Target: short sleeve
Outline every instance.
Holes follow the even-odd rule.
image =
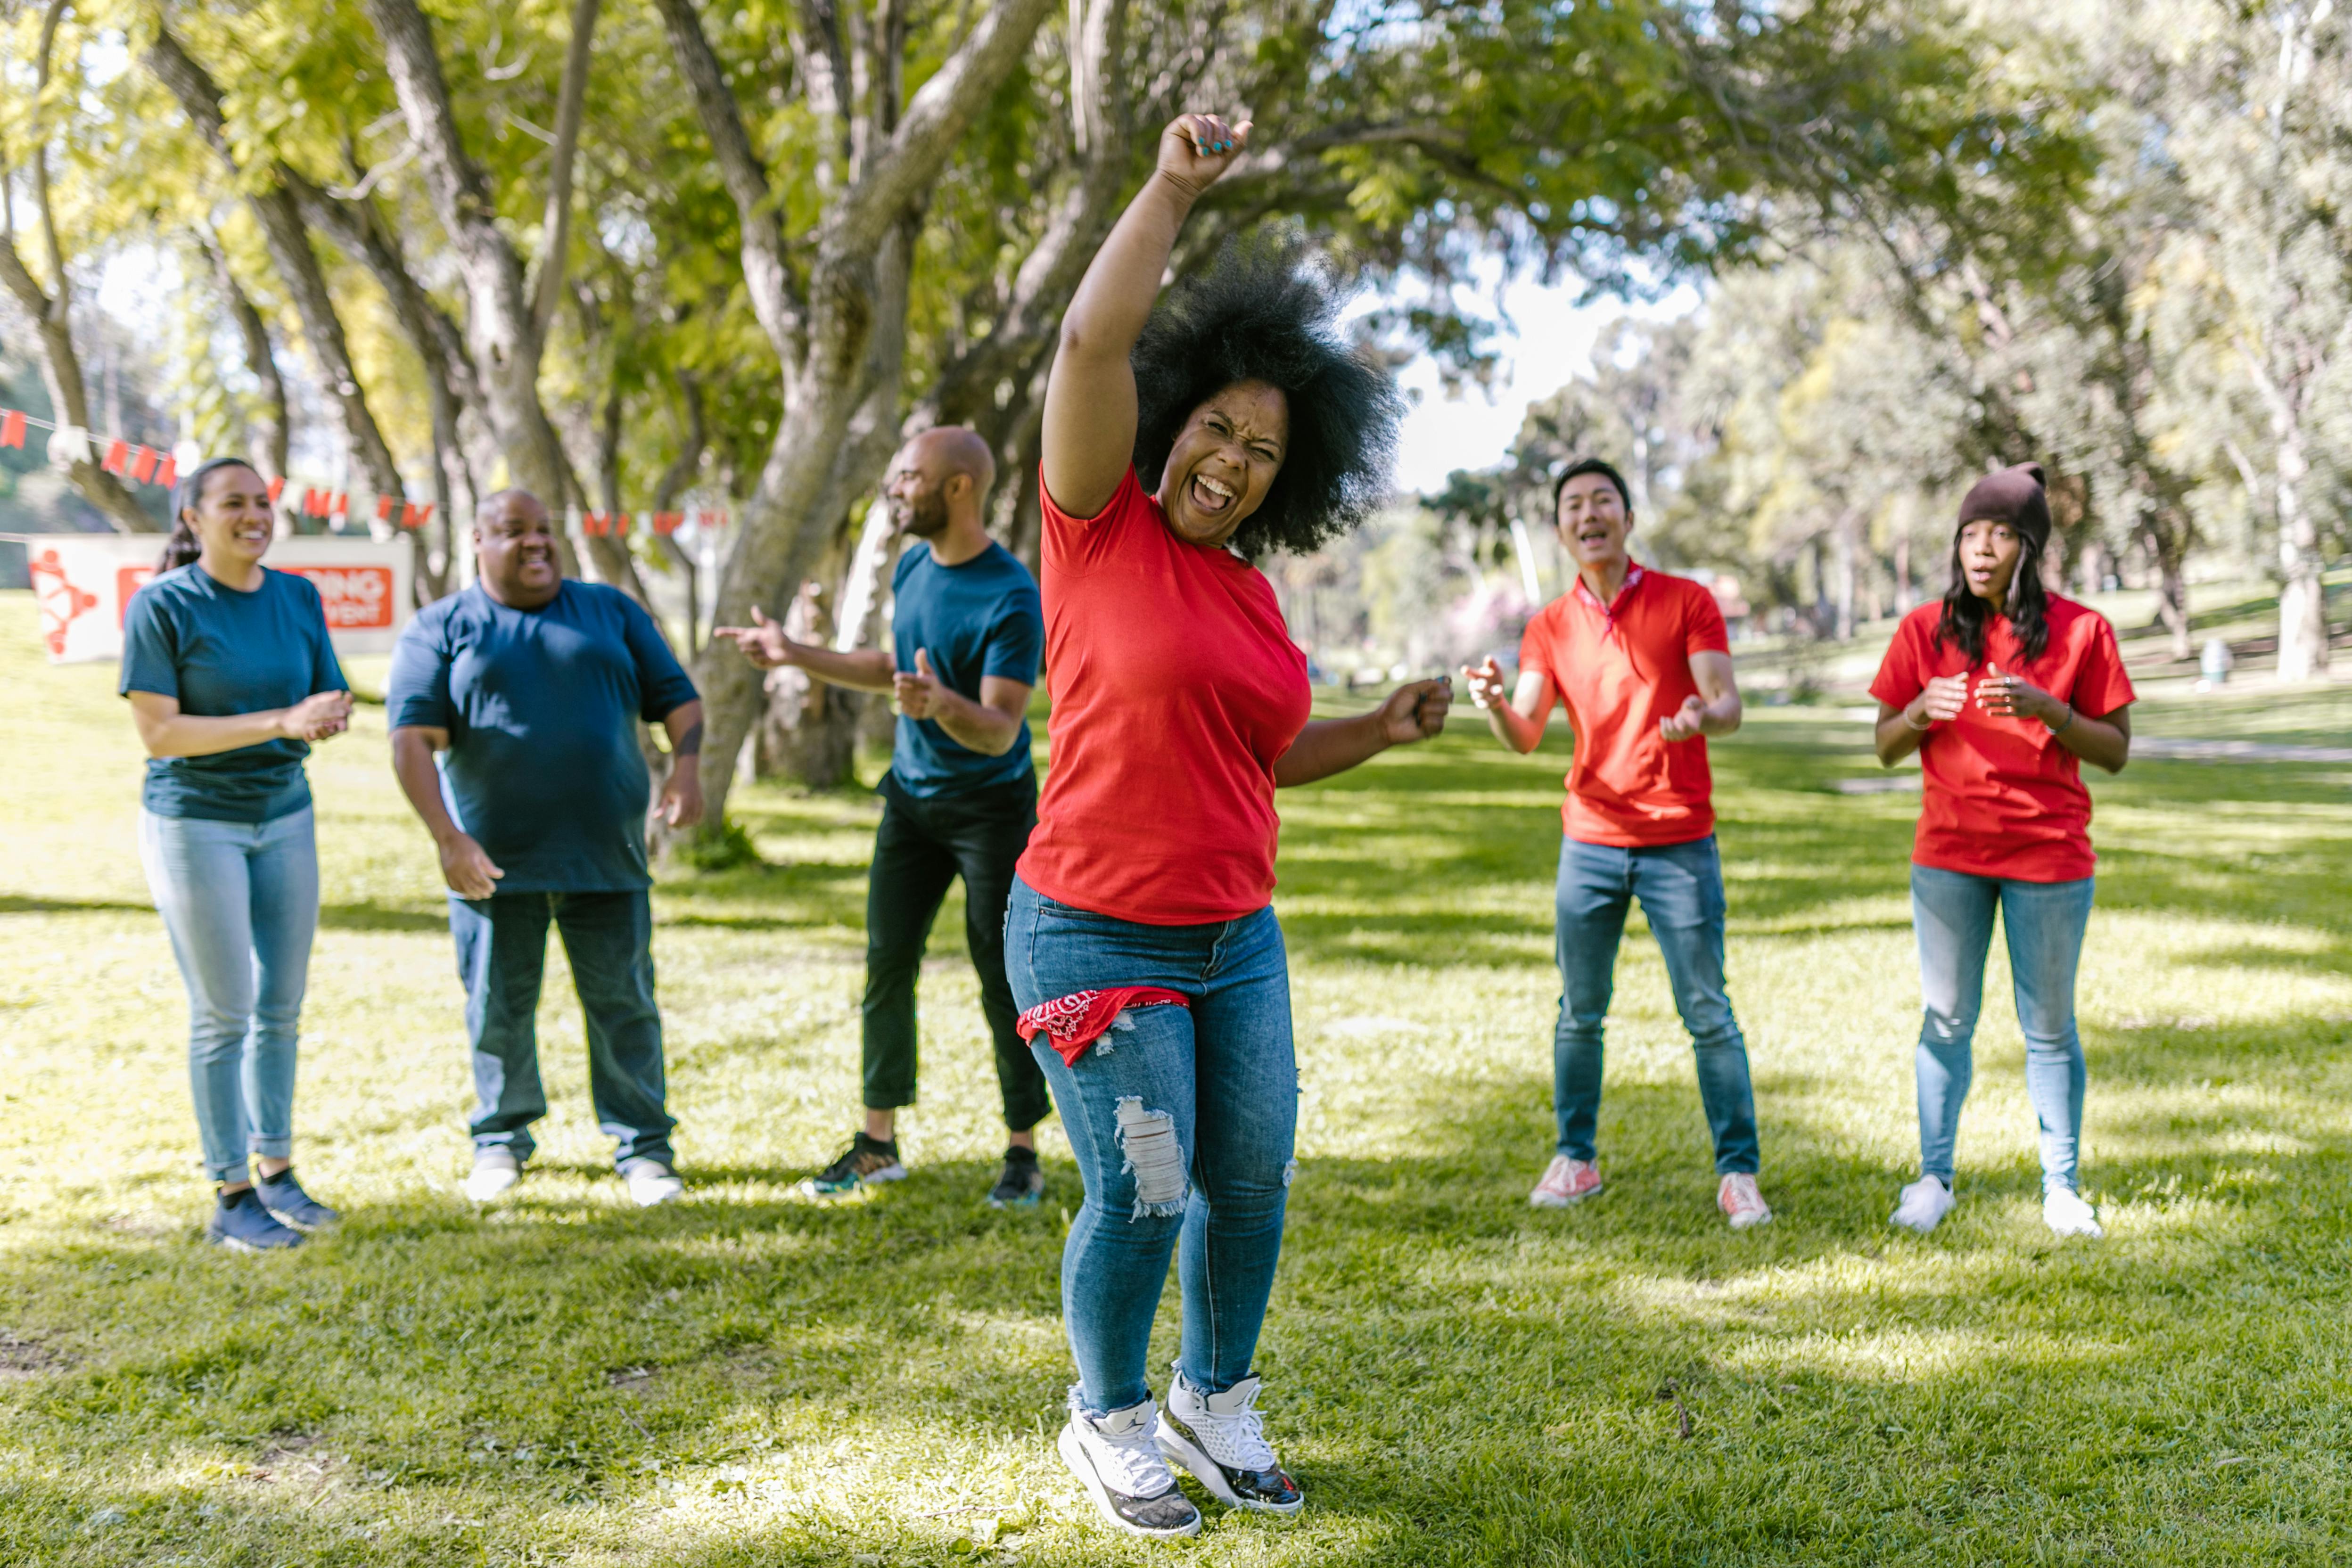
[[[425,613],[412,619],[396,644],[387,683],[386,702],[390,728],[415,727],[451,730],[457,727],[450,692],[451,660],[446,643],[448,614]]]
[[[1685,617],[1685,643],[1686,655],[1706,652],[1729,653],[1729,646],[1727,624],[1713,593],[1703,585],[1695,584],[1688,595],[1688,607]]]
[[[1908,618],[1900,623],[1869,689],[1871,696],[1893,708],[1906,706],[1924,687],[1916,622]]]
[[[125,616],[119,695],[138,691],[176,698],[181,695],[178,663],[178,628],[163,608],[161,594],[144,588],[134,594]]]
[[[1534,670],[1544,673],[1557,689],[1560,684],[1558,674],[1552,670],[1549,658],[1551,639],[1549,624],[1549,613],[1548,610],[1531,617],[1522,633],[1518,656],[1518,670],[1520,674]]]
[[[1083,573],[1101,560],[1129,535],[1138,510],[1150,511],[1152,507],[1131,465],[1103,510],[1090,517],[1076,517],[1062,510],[1045,486],[1042,464],[1039,470],[1039,494],[1041,511],[1041,557],[1052,571]]]
[[[301,584],[303,600],[309,612],[307,622],[310,657],[310,667],[308,694],[351,690],[332,643],[321,599],[315,585],[299,577],[292,580]]]
[[[698,699],[698,693],[650,614],[634,600],[620,594],[625,636],[637,670],[641,695],[640,716],[646,722],[657,723],[677,709]]]
[[[2133,702],[2137,695],[2128,677],[2111,623],[2105,617],[2093,612],[2087,617],[2094,624],[2068,699],[2076,709],[2094,716],[2104,716]]]
[[[1008,679],[1035,685],[1043,653],[1044,632],[1040,596],[1034,585],[1024,582],[1005,596],[1003,608],[988,636],[982,672],[982,675]]]

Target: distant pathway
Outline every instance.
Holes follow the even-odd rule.
[[[2135,757],[2207,761],[2277,761],[2323,763],[2352,763],[2352,747],[2329,747],[2271,743],[2239,739],[2206,740],[2134,737],[2130,750]]]

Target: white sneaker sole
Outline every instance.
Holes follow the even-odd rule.
[[[1598,1196],[1604,1190],[1604,1186],[1597,1186],[1581,1193],[1565,1196],[1537,1191],[1530,1194],[1528,1202],[1531,1207],[1556,1209],[1565,1208]]]
[[[1769,1208],[1761,1210],[1727,1216],[1727,1225],[1733,1230],[1743,1230],[1769,1223],[1773,1218],[1772,1212]]]
[[[467,1198],[478,1204],[487,1204],[505,1196],[519,1184],[520,1173],[501,1173],[498,1180],[469,1176],[461,1184],[461,1191]]]
[[[1286,1518],[1297,1515],[1304,1508],[1304,1496],[1288,1504],[1276,1504],[1243,1498],[1232,1489],[1219,1466],[1184,1434],[1171,1427],[1164,1414],[1155,1437],[1162,1452],[1174,1463],[1183,1468],[1217,1499],[1229,1506]]]
[[[1197,1511],[1188,1525],[1170,1530],[1152,1530],[1139,1525],[1120,1516],[1112,1502],[1110,1491],[1096,1471],[1073,1427],[1066,1422],[1056,1441],[1057,1449],[1066,1467],[1079,1479],[1105,1519],[1120,1531],[1150,1538],[1170,1539],[1192,1537],[1200,1533],[1203,1523]]]

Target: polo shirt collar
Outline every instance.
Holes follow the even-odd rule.
[[[1637,562],[1630,565],[1627,575],[1612,601],[1604,605],[1579,572],[1576,577],[1574,593],[1577,598],[1602,615],[1604,620],[1613,623],[1617,612],[1625,603],[1645,576],[1644,569]]]

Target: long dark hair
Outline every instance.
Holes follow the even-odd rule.
[[[2021,546],[2017,565],[2006,596],[2005,612],[2024,663],[2040,658],[2048,642],[2047,599],[2041,572],[2045,540],[2030,528],[2011,527]],[[1943,597],[1936,641],[1939,648],[1948,639],[1957,643],[1972,665],[1985,658],[1986,632],[1993,613],[1989,601],[1976,595],[1969,587],[1959,550],[1966,522],[1955,533],[1950,559],[1950,585]]]
[[[247,459],[225,455],[206,460],[178,479],[171,495],[172,529],[159,561],[158,573],[169,571],[195,561],[201,554],[202,542],[186,519],[186,514],[199,507],[205,480],[213,473],[230,466],[254,467]]]

